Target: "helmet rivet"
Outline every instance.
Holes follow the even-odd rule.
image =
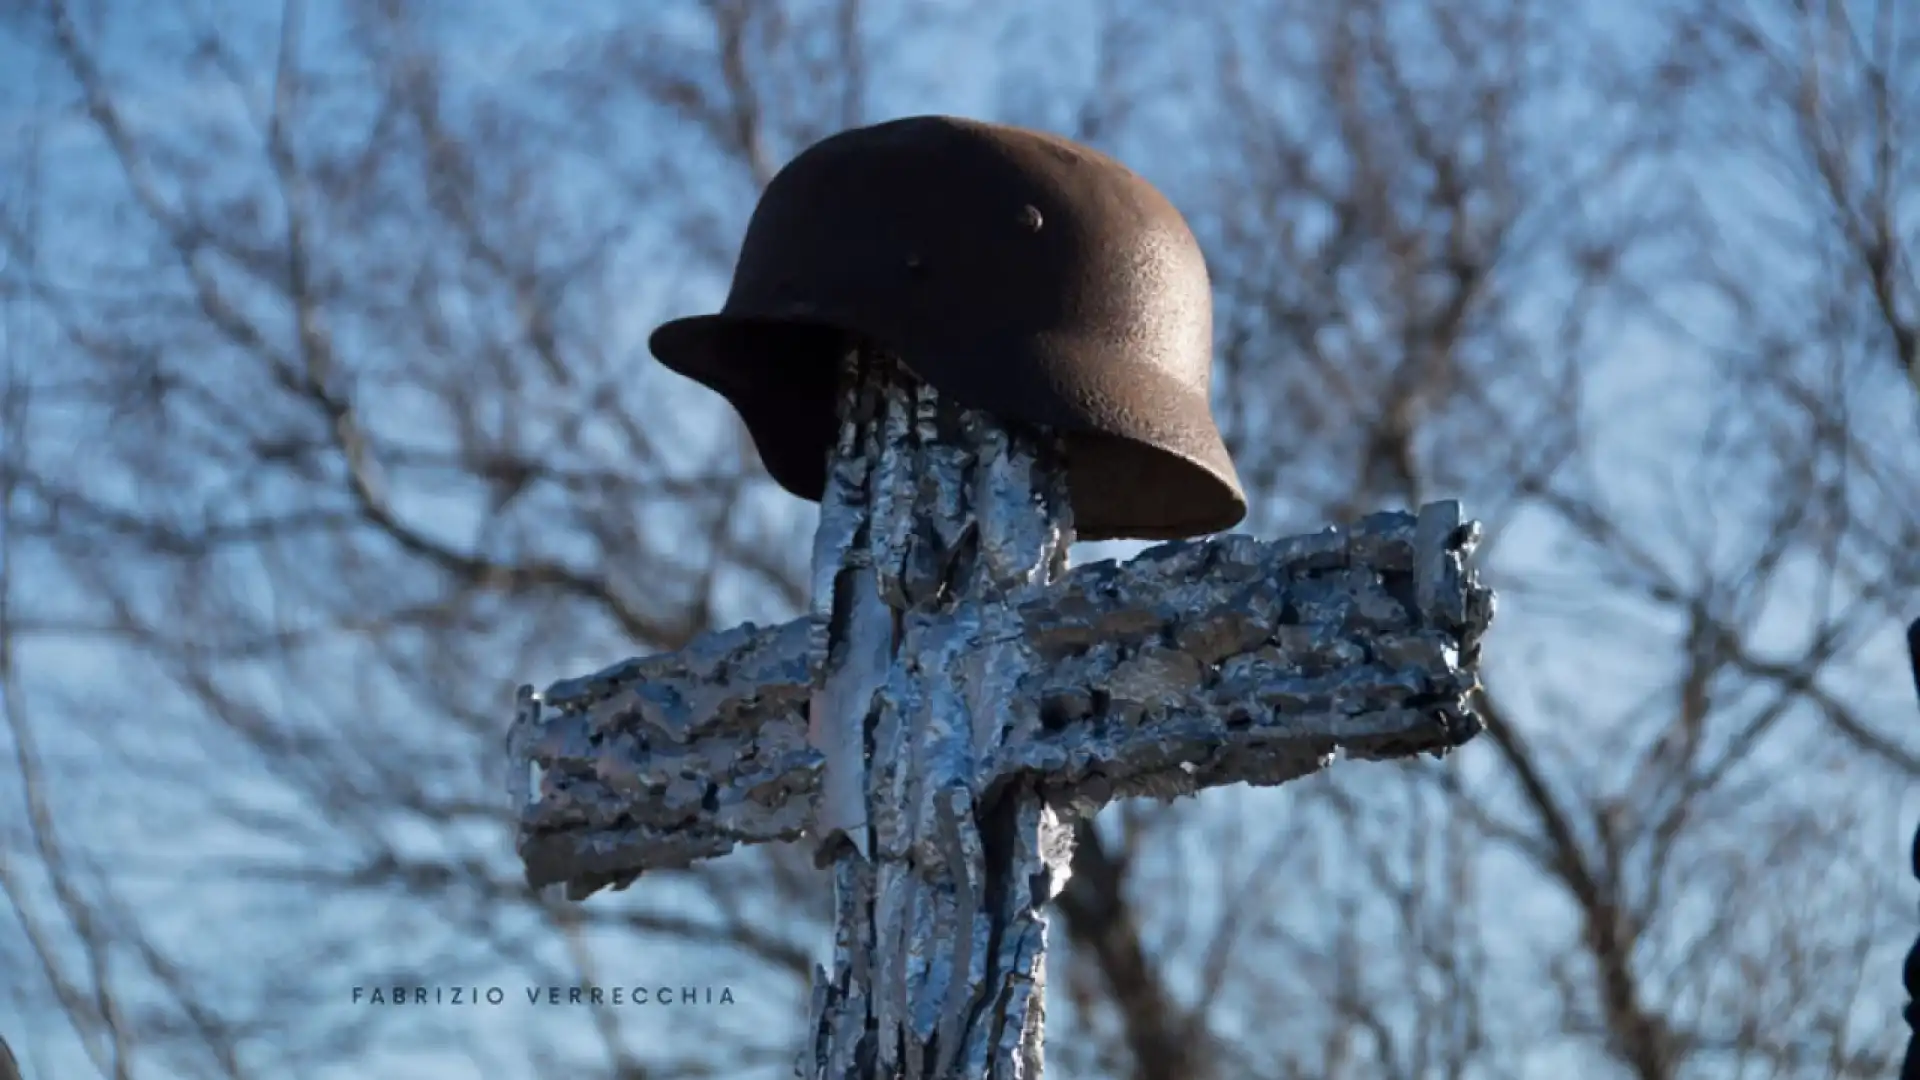
[[[1042,228],[1043,218],[1040,210],[1032,205],[1028,205],[1023,208],[1020,218],[1021,223],[1028,231],[1037,232]]]

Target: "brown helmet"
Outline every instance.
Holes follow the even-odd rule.
[[[1082,539],[1187,537],[1229,528],[1245,516],[1245,498],[1210,411],[1211,295],[1202,253],[1178,211],[1148,183],[1101,153],[1045,133],[948,117],[918,117],[842,132],[803,151],[770,182],[751,219],[723,312],[668,322],[654,331],[649,346],[661,362],[723,394],[738,409],[772,478],[796,496],[820,499],[834,435],[837,363],[851,341],[869,341],[893,351],[920,377],[957,402],[1009,420],[1051,427],[1068,437],[1069,483],[1077,532]]]

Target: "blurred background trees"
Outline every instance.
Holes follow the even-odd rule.
[[[1203,239],[1216,286],[1217,408],[1265,535],[1431,498],[1460,497],[1491,529],[1486,558],[1503,610],[1487,652],[1486,735],[1449,762],[1345,769],[1283,789],[1114,808],[1086,830],[1056,920],[1048,1063],[1067,1079],[1886,1077],[1897,1055],[1898,961],[1914,932],[1902,860],[1920,754],[1898,643],[1920,585],[1920,19],[1899,0],[1648,0],[1635,4],[1509,0],[1079,0],[666,0],[645,4],[17,0],[0,14],[0,750],[0,1018],[30,1077],[784,1076],[829,932],[825,882],[801,852],[748,853],[576,907],[531,897],[512,858],[500,762],[511,691],[801,606],[812,509],[773,489],[725,405],[651,362],[643,338],[658,320],[716,305],[757,189],[797,150],[838,128],[916,112],[954,112],[1047,127],[1109,149],[1169,193]],[[528,1007],[523,985],[729,985],[734,1006]],[[504,1007],[354,1005],[353,986],[506,986]]]

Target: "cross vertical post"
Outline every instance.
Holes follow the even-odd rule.
[[[825,667],[811,707],[812,742],[826,754],[824,801],[817,827],[834,862],[837,930],[832,972],[818,972],[813,1001],[811,1060],[801,1071],[813,1077],[1039,1077],[1044,974],[1045,903],[1066,876],[1071,830],[1027,776],[1006,777],[985,791],[979,761],[992,748],[1023,669],[1016,635],[1001,634],[1008,600],[1050,586],[1064,573],[1073,533],[1059,440],[1033,429],[1016,430],[949,403],[887,356],[872,354],[851,366],[841,396],[842,434],[831,464],[815,554],[815,616],[826,628]]]

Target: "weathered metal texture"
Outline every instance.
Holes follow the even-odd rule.
[[[1494,607],[1469,566],[1476,533],[1453,502],[1368,518],[1347,529],[1265,543],[1238,536],[1158,546],[1131,562],[1064,570],[1073,533],[1059,440],[947,402],[892,361],[872,355],[849,369],[839,410],[843,424],[816,543],[813,613],[786,625],[713,634],[675,654],[630,661],[536,695],[524,687],[508,741],[521,820],[519,848],[533,885],[565,882],[575,898],[750,843],[813,837],[834,865],[838,909],[834,970],[818,972],[803,1075],[818,1077],[1030,1078],[1039,1075],[1046,901],[1065,880],[1071,820],[1123,795],[1168,796],[1225,783],[1277,784],[1323,767],[1342,746],[1353,757],[1390,757],[1449,750],[1478,730],[1469,702],[1480,639]]]
[[[1233,527],[1246,513],[1243,492],[1210,412],[1211,294],[1203,253],[1178,210],[1145,180],[1096,150],[1044,132],[933,115],[903,119],[835,134],[801,153],[771,180],[752,216],[721,313],[667,322],[650,339],[660,361],[724,394],[742,415],[770,475],[794,495],[819,500],[827,485],[824,463],[840,426],[834,411],[838,361],[850,344],[871,343],[891,350],[946,397],[1005,421],[1043,426],[1067,436],[1073,514],[1081,539],[1191,537]]]
[[[557,682],[537,696],[529,685],[518,689],[518,712],[508,734],[509,786],[521,815],[518,847],[531,885],[567,884],[569,898],[579,900],[607,887],[625,888],[642,869],[683,866],[730,851],[736,844],[798,839],[810,821],[825,758],[806,742],[806,711],[817,662],[809,620],[768,628],[749,625],[701,637],[681,651],[626,661],[585,677]]]
[[[998,708],[1007,723],[976,751],[977,788],[984,790],[1020,772],[1045,774],[1051,798],[1080,812],[1127,793],[1165,795],[1217,782],[1277,783],[1320,767],[1338,746],[1354,757],[1391,757],[1445,751],[1476,732],[1466,690],[1474,684],[1478,640],[1491,619],[1492,598],[1470,569],[1476,525],[1461,521],[1457,503],[1441,502],[1412,513],[1377,513],[1347,528],[1265,542],[1236,535],[1156,546],[1123,567],[1104,561],[1070,571],[1054,588],[1016,597],[1002,616],[955,615],[981,635],[969,664],[1007,671],[1014,656],[1023,672]],[[628,661],[536,693],[524,686],[511,740],[521,809],[520,851],[534,885],[568,882],[581,894],[630,880],[643,869],[684,865],[752,843],[797,839],[807,830],[823,786],[825,756],[807,742],[808,705],[824,653],[825,618],[816,616],[773,627],[746,626],[707,636],[679,652]],[[848,534],[822,529],[823,550]]]
[[[1017,634],[1004,632],[1011,599],[1043,589],[1063,573],[1073,536],[1058,441],[943,402],[929,387],[886,362],[857,366],[847,381],[840,415],[851,417],[836,448],[816,546],[815,619],[825,625],[826,662],[811,711],[810,740],[826,753],[824,785],[814,831],[835,861],[837,929],[833,970],[817,972],[803,1075],[824,1077],[1038,1077],[1044,976],[1044,905],[1067,872],[1071,832],[1037,793],[1037,777],[994,777],[978,768],[983,752],[998,744],[1000,712],[1024,671]]]

